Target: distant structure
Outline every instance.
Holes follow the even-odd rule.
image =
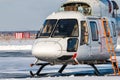
[[[26,39],[30,39],[31,37],[30,36],[30,32],[16,32],[15,35],[16,40],[17,39],[21,39],[25,38]]]
[[[0,40],[22,40],[35,39],[35,37],[37,33],[37,31],[1,31],[0,34]]]

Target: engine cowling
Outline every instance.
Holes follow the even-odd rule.
[[[114,10],[118,10],[119,8],[116,2],[115,1],[107,0],[91,0],[93,1],[89,0],[68,0],[61,6],[60,11],[79,11],[83,14],[87,16],[90,16],[88,15],[93,16],[100,16],[98,17],[105,16],[112,17],[113,16],[114,18],[115,14]]]

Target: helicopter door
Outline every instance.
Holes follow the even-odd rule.
[[[79,54],[80,57],[83,56],[82,59],[89,59],[90,55],[90,50],[91,52],[90,47],[90,40],[88,39],[90,39],[89,35],[89,31],[88,22],[87,24],[86,20],[81,20],[83,21],[80,21],[81,26],[81,30],[79,31],[81,31],[80,35],[81,33],[80,38],[80,43],[79,52],[82,54]],[[87,57],[86,58],[86,56],[87,56]]]
[[[91,44],[91,55],[94,59],[94,57],[97,58],[97,56],[100,52],[100,48],[101,46],[99,42],[100,38],[99,40],[99,31],[98,22],[95,20],[90,20],[89,23],[91,30],[91,38],[90,36],[91,40],[90,38]]]

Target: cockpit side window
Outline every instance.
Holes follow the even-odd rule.
[[[98,41],[99,39],[98,31],[97,24],[95,21],[90,21],[90,24],[92,36],[92,40],[94,41]]]
[[[88,33],[88,29],[87,22],[85,21],[81,21],[81,40],[80,45],[83,45],[88,43],[88,36],[89,38]]]
[[[70,38],[69,40],[68,38],[67,45],[67,51],[70,52],[76,52],[78,48],[78,42],[79,42],[77,38]]]

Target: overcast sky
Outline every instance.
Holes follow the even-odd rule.
[[[42,24],[45,18],[54,11],[57,11],[59,7],[65,0],[0,0],[0,31],[4,31],[19,30],[17,31],[22,30],[38,30]]]
[[[13,31],[17,30],[18,31],[23,30],[21,31],[30,30],[39,30],[40,26],[42,25],[46,17],[54,11],[57,11],[62,3],[67,0],[0,0],[0,31],[9,31],[13,30]],[[119,1],[120,2],[119,0],[116,1]]]

